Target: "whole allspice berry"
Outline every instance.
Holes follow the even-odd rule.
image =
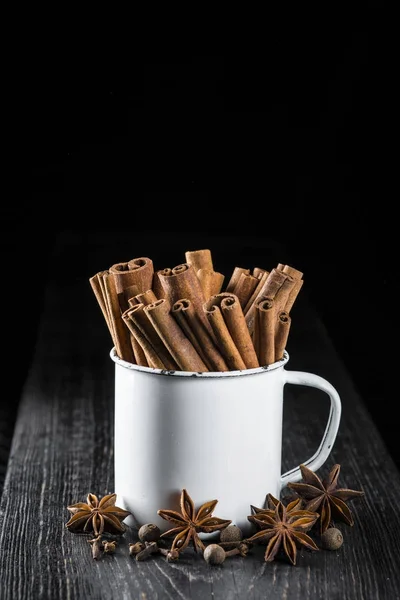
[[[158,526],[152,523],[148,523],[141,526],[138,532],[138,536],[141,542],[155,542],[160,538],[161,532]]]
[[[225,559],[226,555],[225,551],[222,547],[217,544],[210,544],[204,549],[203,556],[207,563],[211,565],[219,565],[223,563]]]
[[[243,537],[243,535],[242,531],[238,526],[233,524],[234,525],[230,525],[224,529],[220,532],[220,541],[225,543],[241,541]]]
[[[343,536],[340,530],[334,527],[330,527],[321,536],[321,544],[322,548],[329,550],[337,550],[342,546],[343,542]]]

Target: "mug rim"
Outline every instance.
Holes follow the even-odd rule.
[[[123,360],[117,355],[115,345],[109,353],[111,358],[115,364],[134,371],[138,371],[150,374],[174,377],[218,378],[234,377],[260,374],[276,370],[285,366],[289,359],[289,355],[285,349],[283,358],[269,365],[250,369],[225,371],[210,371],[202,372],[192,371],[170,370],[147,367],[131,363]]]

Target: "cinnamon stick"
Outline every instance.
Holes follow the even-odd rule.
[[[290,313],[290,312],[297,297],[304,283],[304,279],[297,279],[292,290],[289,295],[288,299],[284,308],[285,312]]]
[[[289,334],[291,323],[291,317],[285,311],[281,311],[278,316],[278,322],[276,327],[275,338],[275,362],[283,358]]]
[[[277,269],[273,268],[269,274],[264,287],[262,294],[268,297],[274,298],[277,292],[287,278],[287,275]]]
[[[274,298],[278,290],[286,279],[287,275],[277,268],[273,268],[266,279],[253,303],[250,307],[246,313],[246,319],[247,325],[252,336],[254,330],[255,310],[255,303],[261,296],[265,296],[270,298]],[[259,285],[258,287],[255,289],[259,289]]]
[[[141,257],[139,258],[135,258],[127,262],[116,263],[110,267],[109,272],[112,273],[115,279],[116,289],[118,294],[129,288],[131,286],[137,286],[137,294],[152,287],[152,282],[154,270],[152,259],[145,257]]]
[[[109,322],[114,336],[114,330],[112,322],[112,320],[109,307],[107,300],[107,296],[105,284],[105,277],[110,274],[108,270],[105,270],[98,273],[98,279],[102,295],[104,299],[106,311],[107,311],[108,319]]]
[[[181,299],[172,306],[172,314],[193,345],[204,362],[210,371],[227,371],[228,367],[220,352],[216,346],[213,339],[196,312],[192,303],[189,299]]]
[[[225,296],[219,294],[211,297],[204,305],[204,311],[214,332],[218,346],[229,368],[233,370],[242,370],[246,369],[246,365],[233,339],[223,316],[220,306],[222,300]]]
[[[129,303],[130,307],[132,307],[136,305],[137,304],[142,304],[147,305],[153,302],[158,299],[153,290],[151,289],[145,291],[130,298]]]
[[[152,284],[154,272],[154,268],[153,263],[151,259],[147,257],[140,257],[129,260],[128,264],[130,271],[135,274],[135,278],[132,282],[138,286],[139,292],[143,292],[152,287]]]
[[[135,358],[130,337],[130,333],[122,319],[116,288],[116,283],[112,273],[104,273],[102,278],[105,288],[106,299],[110,321],[111,322],[114,334],[114,339],[117,355],[123,360],[135,364]]]
[[[170,268],[164,268],[166,269],[159,270],[154,273],[153,279],[153,283],[152,288],[155,295],[157,299],[164,298],[168,297],[161,282],[160,278],[160,274],[165,275],[167,276],[172,274],[172,269]]]
[[[120,262],[112,265],[109,269],[109,273],[113,274],[116,288],[117,294],[123,293],[124,289],[135,283],[135,280],[131,277],[132,273],[129,269],[128,262]]]
[[[179,367],[173,358],[161,339],[153,325],[144,311],[145,303],[139,303],[130,308],[125,314],[133,322],[136,327],[151,345],[163,366],[155,367],[158,368],[164,368],[170,370],[175,370]],[[154,363],[157,361],[152,358],[152,362]]]
[[[255,368],[259,367],[259,363],[240,303],[238,297],[233,294],[229,294],[222,298],[220,307],[221,307],[222,314],[232,338],[247,368]]]
[[[234,288],[232,292],[234,294],[238,297],[242,309],[244,309],[259,283],[259,279],[255,276],[250,274],[245,273],[241,273],[239,279]]]
[[[142,352],[135,339],[131,336],[127,336],[123,329],[117,325],[119,317],[117,307],[115,307],[115,315],[113,315],[113,305],[116,299],[112,299],[115,293],[113,290],[109,290],[108,295],[104,281],[105,275],[109,276],[109,271],[101,271],[91,278],[90,282],[100,305],[105,319],[114,345],[118,356],[122,357],[129,362],[135,362],[142,365],[144,357]],[[120,309],[124,305],[125,299],[121,300],[117,295],[117,302]],[[132,359],[129,345],[132,347],[133,355]],[[147,365],[146,361],[143,363]]]
[[[263,271],[265,272],[259,275],[259,281],[256,287],[243,310],[245,315],[245,317],[250,309],[261,296],[263,287],[269,275],[269,271]]]
[[[200,269],[206,269],[210,271],[214,270],[211,252],[209,249],[200,249],[202,250],[186,251],[185,256],[186,263],[192,265],[195,273]]]
[[[133,334],[132,328],[126,323],[128,329],[130,334],[131,343],[135,359],[135,364],[142,366],[152,366],[150,361],[146,350],[140,342],[140,339],[137,339],[137,336]],[[124,323],[126,321],[123,319]]]
[[[129,307],[129,300],[125,294],[125,291],[118,293],[117,296],[121,314]]]
[[[199,280],[203,293],[204,297],[206,301],[211,295],[213,295],[220,293],[224,280],[224,275],[218,272],[214,271],[204,268],[200,268],[197,272],[197,276]]]
[[[275,360],[275,333],[277,318],[273,299],[263,297],[256,302],[256,311],[254,333],[254,344],[258,359],[261,366],[271,365]]]
[[[241,274],[250,274],[250,270],[245,268],[239,267],[235,267],[232,274],[230,279],[226,287],[225,292],[229,293],[233,291],[236,285],[239,280]]]
[[[114,277],[121,313],[125,311],[129,306],[129,299],[135,295],[151,287],[152,283],[154,269],[151,259],[144,257],[140,257],[127,262],[116,263],[110,267],[109,271]]]
[[[258,267],[254,267],[252,274],[259,279],[266,271],[267,270]]]
[[[174,267],[170,273],[159,272],[159,277],[167,298],[171,306],[180,299],[185,298],[190,299],[197,313],[213,337],[212,330],[203,310],[203,305],[205,301],[204,295],[199,281],[192,265],[184,263]]]
[[[107,293],[106,280],[110,275],[108,270],[99,273],[99,281],[103,296],[104,299],[106,312],[108,316],[108,321],[110,330],[116,351],[121,350],[117,337],[112,310],[111,304],[112,304]],[[118,303],[118,297],[117,299],[117,305]],[[115,314],[118,315],[118,312]]]
[[[98,274],[99,278],[99,282],[101,290],[103,296],[108,317],[108,320],[112,331],[113,339],[115,339],[115,334],[113,321],[112,316],[110,309],[109,304],[107,297],[107,293],[105,283],[106,276],[108,276],[110,271],[106,270],[104,271],[103,271]]]
[[[143,366],[152,366],[149,360],[149,358],[146,350],[140,342],[140,339],[138,339],[137,335],[134,335],[130,327],[127,328],[130,330],[130,339],[135,359],[136,364]]]
[[[110,276],[109,270],[105,270],[97,273],[98,293],[102,295],[104,309],[107,316],[107,324],[118,356],[129,362],[136,363],[138,358],[140,358],[140,352],[136,354],[137,345],[132,337],[125,329],[120,321],[121,307],[120,299],[116,293],[115,284]]]
[[[303,272],[300,271],[288,265],[283,265],[283,272],[291,276],[295,279],[295,283],[290,293],[285,306],[284,309],[287,313],[290,313],[294,303],[302,287],[304,282],[303,277]]]
[[[303,277],[303,272],[300,271],[288,265],[284,265],[283,268],[283,272],[291,276],[295,279],[302,279]]]
[[[281,286],[276,293],[274,297],[274,302],[276,314],[276,317],[281,311],[286,310],[286,305],[289,299],[291,293],[296,283],[296,281],[291,275],[287,275]]]
[[[166,369],[165,366],[149,341],[139,329],[134,321],[130,319],[129,313],[131,309],[128,309],[124,314],[123,312],[122,317],[136,342],[140,348],[142,353],[140,365],[143,366],[148,366],[153,368]]]
[[[178,365],[181,370],[203,372],[208,371],[207,367],[197,352],[192,344],[174,318],[171,314],[171,305],[168,299],[160,299],[144,307],[144,311],[156,330],[159,336]]]
[[[115,345],[114,334],[112,326],[110,322],[105,296],[105,292],[104,288],[101,284],[101,277],[109,271],[102,271],[89,278],[89,282],[94,293],[99,306],[102,312],[103,316],[105,320],[114,345]]]
[[[137,285],[133,284],[134,285],[129,286],[119,293],[118,296],[122,312],[124,312],[130,305],[130,299],[135,296],[139,293],[139,289]]]

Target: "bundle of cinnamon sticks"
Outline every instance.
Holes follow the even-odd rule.
[[[280,263],[270,271],[257,267],[251,269],[236,266],[224,289],[225,276],[214,268],[210,249],[185,251],[185,262],[173,267],[156,270],[150,257],[140,257],[116,264],[92,276],[89,281],[109,330],[117,355],[127,362],[157,369],[205,372],[251,369],[271,364],[283,358],[291,325],[290,312],[304,282],[302,272],[288,265]]]

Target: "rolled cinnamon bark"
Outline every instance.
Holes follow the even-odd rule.
[[[277,292],[287,278],[287,275],[277,269],[273,268],[269,274],[265,285],[263,288],[262,295],[266,295],[268,297],[274,298]]]
[[[197,313],[213,337],[212,330],[203,310],[203,305],[205,301],[203,292],[196,274],[192,266],[187,263],[183,263],[174,267],[170,274],[159,271],[159,277],[167,298],[171,306],[180,299],[185,298],[190,299]]]
[[[211,297],[204,305],[204,311],[214,332],[218,347],[220,350],[230,370],[242,370],[246,369],[246,365],[229,331],[221,310],[220,305],[224,296],[223,294],[219,294]]]
[[[150,362],[149,363],[149,358],[146,349],[142,345],[139,340],[137,336],[133,334],[131,329],[128,327],[130,330],[130,338],[136,364],[143,366],[152,366]]]
[[[151,345],[159,358],[159,362],[165,366],[155,368],[164,368],[170,370],[176,370],[178,366],[155,329],[153,325],[144,311],[145,303],[139,303],[130,308],[124,315],[133,322],[135,326],[148,341]],[[152,356],[152,363],[156,362]]]
[[[166,369],[165,366],[149,341],[143,334],[141,330],[137,327],[135,322],[130,319],[129,312],[131,308],[121,315],[136,342],[140,348],[143,355],[141,358],[141,366],[148,366],[153,368]]]
[[[259,283],[259,279],[255,276],[250,274],[245,273],[241,273],[239,279],[232,292],[234,294],[238,297],[242,309],[244,309]]]
[[[258,267],[255,267],[253,270],[252,274],[259,279],[260,279],[262,275],[266,272],[266,270]]]
[[[281,286],[276,293],[274,297],[275,312],[277,317],[280,312],[287,309],[285,308],[291,293],[296,283],[296,281],[292,276],[288,275],[283,282]]]
[[[153,263],[151,259],[147,257],[140,257],[132,259],[128,262],[129,270],[136,274],[136,279],[132,282],[137,285],[139,293],[151,288],[154,274],[154,267]]]
[[[213,271],[204,268],[200,268],[197,272],[197,276],[199,280],[203,293],[204,297],[206,301],[211,295],[213,295],[220,293],[224,280],[224,275],[218,272]]]
[[[135,364],[136,362],[132,346],[130,333],[123,320],[122,319],[116,288],[116,283],[112,274],[106,272],[102,278],[105,287],[108,312],[114,333],[114,338],[117,355],[123,360]]]
[[[302,279],[303,277],[303,272],[300,271],[288,265],[284,265],[283,268],[283,272],[291,276],[295,279]]]
[[[259,281],[256,287],[243,310],[245,317],[250,309],[261,296],[263,287],[269,275],[269,271],[263,271],[265,272],[259,275]]]
[[[136,286],[137,290],[136,293],[140,293],[152,287],[152,284],[154,269],[152,260],[146,257],[142,257],[138,258],[135,258],[127,262],[116,263],[110,267],[109,272],[114,275],[117,293],[119,294],[131,286]]]
[[[147,305],[157,300],[158,299],[152,289],[150,289],[146,291],[130,298],[129,303],[131,307],[135,306],[137,304],[142,304]]]
[[[109,271],[102,271],[97,273],[88,280],[94,293],[97,301],[107,325],[110,334],[114,345],[115,345],[114,334],[112,326],[110,322],[109,316],[106,303],[104,286],[101,285],[101,277]]]
[[[135,280],[129,268],[128,262],[120,262],[112,265],[109,269],[109,273],[114,276],[115,285],[117,294],[123,293],[124,289],[135,283]]]
[[[186,251],[185,256],[186,263],[192,265],[195,273],[200,269],[206,269],[212,271],[214,270],[211,252],[209,249],[200,249],[202,250]]]
[[[109,271],[107,270],[103,270],[105,271],[101,271],[98,275],[101,292],[103,296],[105,304],[105,307],[108,315],[108,319],[111,327],[113,331],[113,335],[115,335],[114,332],[112,320],[112,316],[110,312],[109,305],[107,299],[107,295],[105,283],[105,278],[109,275]]]
[[[123,313],[130,305],[130,299],[135,296],[139,293],[139,289],[137,285],[136,286],[135,284],[128,287],[118,294],[120,305]]]
[[[271,365],[275,361],[275,332],[277,320],[277,317],[274,305],[274,300],[270,298],[265,298],[263,297],[256,302],[256,309],[254,333],[254,344],[258,359],[261,366]]]
[[[118,355],[118,350],[121,350],[119,341],[117,338],[117,334],[115,324],[115,319],[113,315],[112,304],[110,296],[107,292],[106,279],[111,277],[108,270],[107,271],[103,271],[99,277],[99,280],[103,295],[105,303],[106,311],[108,316],[108,320],[111,333],[117,353]],[[113,284],[114,292],[116,296],[115,286],[115,282]],[[115,312],[116,316],[118,315],[117,309]],[[118,297],[117,297],[117,303],[119,308]]]
[[[188,299],[181,299],[172,305],[171,313],[187,336],[210,371],[229,371],[228,367],[209,332],[195,310],[192,302]]]
[[[128,307],[129,309],[129,301],[127,297],[125,295],[125,291],[118,293],[117,296],[121,314],[126,311]]]
[[[143,356],[135,341],[131,336],[127,336],[125,332],[117,326],[114,321],[116,319],[118,324],[118,312],[115,308],[115,317],[113,314],[113,301],[110,295],[108,298],[106,287],[104,281],[105,275],[109,276],[109,271],[101,271],[91,278],[90,282],[104,316],[115,348],[118,356],[125,356],[124,360],[127,360],[141,364],[138,360],[142,360]],[[117,298],[119,309],[123,305],[117,294]],[[132,348],[134,360],[131,359],[131,352],[129,349],[129,344]],[[114,296],[114,291],[109,292]]]
[[[275,336],[275,362],[282,359],[284,354],[284,351],[286,347],[290,329],[291,323],[291,317],[285,311],[281,311],[278,316],[278,322],[276,327]]]
[[[278,290],[286,279],[287,275],[281,271],[275,268],[273,268],[266,279],[252,305],[246,313],[246,320],[251,336],[254,331],[255,309],[255,303],[261,296],[265,296],[269,298],[274,298]]]
[[[284,308],[285,312],[290,313],[291,310],[304,283],[304,279],[296,279],[295,282],[294,286],[289,295],[288,299]]]
[[[155,302],[144,307],[144,311],[156,330],[159,336],[178,365],[181,370],[188,371],[207,372],[208,368],[199,355],[192,344],[174,318],[171,314],[171,306],[168,299],[160,299]]]
[[[172,274],[172,268],[164,268],[166,269],[159,270],[154,273],[152,289],[157,299],[166,298],[167,295],[161,282],[160,278],[160,274],[168,276]]]
[[[238,297],[233,294],[231,294],[222,298],[220,306],[221,311],[228,328],[230,334],[247,368],[254,368],[259,367],[258,359],[255,350],[246,322]]]
[[[300,271],[288,265],[283,265],[283,272],[291,276],[295,279],[295,283],[292,290],[291,290],[284,309],[288,313],[290,313],[294,303],[302,287],[304,282],[303,277],[303,272]]]
[[[226,287],[225,292],[229,293],[233,291],[242,273],[243,274],[250,274],[250,270],[245,268],[239,267],[235,267],[230,279]]]

